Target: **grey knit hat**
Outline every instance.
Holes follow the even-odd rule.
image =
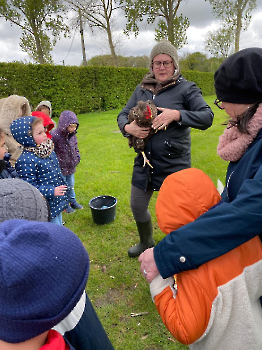
[[[150,54],[150,67],[155,56],[156,56],[160,54],[165,54],[169,55],[172,59],[176,69],[180,68],[179,67],[178,62],[178,56],[176,48],[167,40],[162,40],[156,44],[153,48]]]
[[[36,188],[22,179],[14,178],[7,179],[0,179],[0,222],[15,218],[18,219],[24,219],[32,221],[49,221],[49,209],[48,204],[37,188]]]
[[[51,102],[49,101],[42,101],[37,105],[36,109],[37,111],[38,107],[45,106],[43,107],[48,107],[50,111],[50,119],[52,115],[52,109]]]

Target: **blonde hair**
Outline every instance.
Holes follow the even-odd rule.
[[[27,134],[30,136],[32,136],[34,129],[37,125],[42,124],[43,124],[43,120],[42,118],[34,117],[34,118],[30,126],[31,126],[31,130],[30,128],[27,132]]]
[[[43,124],[43,119],[41,118],[35,117],[31,124],[32,132],[36,126],[40,124]]]

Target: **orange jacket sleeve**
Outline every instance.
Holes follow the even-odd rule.
[[[213,260],[201,266],[197,269],[184,272],[177,274],[177,290],[174,289],[170,282],[168,286],[166,280],[157,275],[158,281],[152,281],[150,287],[151,293],[158,311],[164,323],[173,336],[180,342],[187,345],[193,343],[205,333],[209,322],[213,303],[218,294],[218,287],[223,285],[242,274],[245,267],[255,263],[262,259],[262,247],[260,238],[256,237],[224,255]],[[152,288],[153,283],[157,283],[157,287]]]
[[[183,344],[187,345],[192,343],[202,336],[206,329],[209,320],[211,307],[212,307],[212,299],[205,292],[198,280],[192,277],[191,273],[184,272],[182,278],[178,275],[177,283],[178,287],[177,291],[171,286],[166,287],[162,292],[154,297],[154,301],[157,309],[166,327],[177,340]]]

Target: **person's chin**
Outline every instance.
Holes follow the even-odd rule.
[[[168,78],[168,77],[165,73],[164,75],[160,75],[157,80],[161,83],[161,82],[165,82]]]

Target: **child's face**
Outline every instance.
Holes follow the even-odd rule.
[[[42,123],[40,123],[34,126],[32,135],[37,145],[42,143],[46,143],[47,139],[47,136],[46,136],[44,127]]]
[[[44,126],[45,133],[46,132],[49,130],[50,126],[51,125],[48,125]]]
[[[7,151],[5,144],[5,136],[4,134],[0,134],[0,159],[3,160],[4,156]]]
[[[50,117],[50,109],[46,106],[39,106],[41,107],[37,108],[37,111],[40,111]]]
[[[67,129],[69,133],[73,133],[75,130],[76,132],[77,124],[70,124],[67,128]]]

